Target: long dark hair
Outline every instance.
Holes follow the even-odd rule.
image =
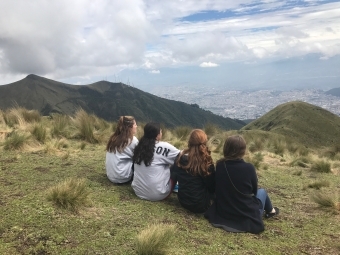
[[[133,135],[132,130],[132,128],[135,122],[135,118],[131,116],[121,116],[118,121],[116,129],[114,133],[110,137],[106,147],[106,151],[116,153],[116,151],[121,152],[119,153],[123,152],[124,148],[132,142]]]
[[[180,167],[184,169],[189,173],[195,176],[197,175],[206,176],[210,174],[209,170],[209,166],[213,164],[213,162],[210,151],[206,144],[208,140],[207,136],[203,130],[198,129],[194,129],[190,134],[188,144],[188,148],[185,149],[178,158],[176,164]],[[180,158],[183,154],[188,154],[188,164],[184,165],[180,165]]]
[[[150,165],[153,159],[156,140],[157,137],[160,132],[161,128],[159,123],[149,122],[151,123],[147,123],[144,127],[144,134],[140,140],[139,141],[138,145],[134,148],[133,162],[138,164],[140,165],[143,161],[146,166]]]

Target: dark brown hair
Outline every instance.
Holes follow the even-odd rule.
[[[224,158],[225,160],[242,159],[245,154],[246,150],[246,143],[243,137],[239,135],[232,135],[234,136],[229,136],[226,140],[224,144],[223,151]]]
[[[121,152],[119,153],[123,152],[124,148],[132,142],[133,135],[132,130],[132,128],[135,122],[135,118],[131,116],[121,116],[118,121],[117,126],[115,132],[111,136],[108,142],[106,147],[106,151],[116,153],[116,151]]]
[[[198,175],[206,176],[210,174],[209,170],[209,166],[213,164],[213,159],[212,161],[211,153],[206,144],[208,140],[207,136],[203,130],[198,129],[194,129],[190,134],[188,144],[188,148],[182,151],[176,162],[177,165],[185,170],[195,176]],[[184,154],[188,154],[188,164],[184,165],[180,165],[180,159]]]

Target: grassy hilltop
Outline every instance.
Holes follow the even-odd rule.
[[[114,185],[105,176],[105,144],[116,124],[79,110],[73,117],[53,113],[50,117],[42,117],[38,111],[15,108],[0,112],[0,254],[340,254],[340,246],[338,242],[340,235],[339,221],[340,163],[340,146],[335,143],[316,145],[336,134],[325,128],[339,122],[335,117],[323,113],[322,125],[318,126],[307,117],[304,104],[294,103],[279,107],[258,120],[257,129],[252,122],[242,130],[224,130],[210,124],[203,127],[209,137],[209,146],[215,161],[222,156],[223,142],[228,135],[240,133],[245,137],[248,147],[246,159],[257,167],[259,185],[267,189],[274,204],[282,209],[278,218],[265,220],[265,231],[259,235],[229,233],[213,227],[202,216],[191,213],[181,207],[175,194],[165,201],[157,202],[144,201],[136,197],[131,187]],[[190,128],[185,125],[171,128],[163,128],[163,139],[181,149],[185,148]],[[303,124],[296,124],[295,136],[281,130],[292,130],[295,123],[293,115],[306,117]],[[143,123],[138,122],[138,136],[142,135]],[[310,135],[315,133],[321,135],[322,140]],[[300,134],[304,139],[296,139]],[[320,117],[315,113],[314,118]],[[165,249],[160,249],[159,244]]]

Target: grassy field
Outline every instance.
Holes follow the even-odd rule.
[[[192,214],[181,207],[174,193],[166,201],[156,202],[143,201],[137,197],[129,185],[113,185],[107,178],[105,172],[105,142],[115,123],[102,123],[93,116],[84,116],[92,119],[93,126],[86,127],[93,133],[87,137],[84,127],[79,126],[76,118],[66,121],[65,127],[56,132],[56,117],[51,119],[39,118],[32,121],[24,117],[19,121],[9,122],[9,115],[2,113],[4,117],[0,118],[0,254],[141,254],[137,244],[137,237],[144,231],[156,226],[160,228],[167,226],[172,227],[173,235],[169,235],[168,244],[165,254],[340,254],[340,223],[339,206],[340,182],[340,154],[333,148],[324,148],[317,150],[302,150],[302,145],[285,144],[281,137],[248,131],[243,133],[250,147],[246,159],[257,166],[260,186],[266,188],[275,206],[280,207],[280,216],[265,221],[265,231],[258,235],[244,233],[240,234],[229,233],[213,227],[200,215]],[[50,188],[70,179],[83,180],[89,200],[73,210],[60,208],[48,199]],[[226,136],[238,131],[224,131],[208,126],[206,130],[210,138],[210,147],[214,150],[213,156],[216,161],[221,155],[221,144]],[[186,136],[185,126],[178,130],[164,130],[164,139],[183,149],[186,143]],[[37,124],[41,124],[46,133],[44,139],[41,131],[33,131]],[[315,202],[315,197],[321,197],[321,201],[333,200],[323,206]],[[14,133],[25,138],[22,144]]]

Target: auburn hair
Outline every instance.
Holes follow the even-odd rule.
[[[210,172],[208,171],[209,167],[213,164],[213,160],[211,156],[211,152],[207,146],[207,140],[208,142],[207,136],[203,130],[199,129],[194,129],[190,134],[188,142],[188,147],[182,151],[180,155],[176,161],[177,166],[185,170],[189,173],[195,176],[199,175],[204,176],[210,175]],[[188,157],[188,163],[182,166],[180,158],[186,153]]]
[[[116,151],[122,153],[126,146],[130,144],[132,141],[133,137],[133,133],[132,128],[135,122],[135,118],[131,116],[121,116],[118,121],[116,129],[114,133],[110,137],[106,147],[106,151],[116,153]]]

